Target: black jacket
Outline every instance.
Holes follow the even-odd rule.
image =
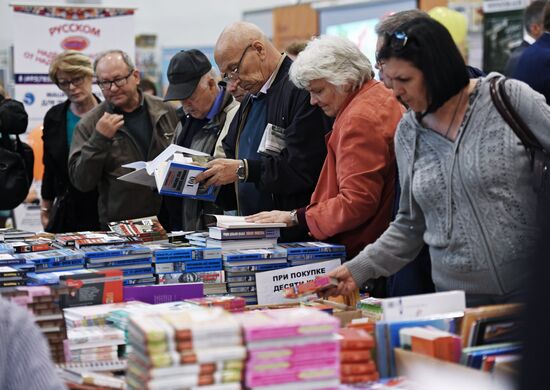
[[[285,129],[286,148],[276,157],[270,156],[255,160],[247,160],[249,169],[247,182],[254,182],[258,190],[271,194],[275,209],[282,210],[290,210],[307,206],[314,190],[326,155],[325,134],[331,130],[332,120],[323,114],[322,109],[310,105],[309,93],[305,90],[297,88],[290,80],[288,74],[292,61],[286,56],[275,79],[266,94],[267,122]],[[239,158],[236,152],[239,134],[246,122],[246,114],[250,108],[250,94],[242,103],[232,123],[227,136],[223,141],[224,149],[228,158]],[[237,209],[235,186],[225,186],[218,197],[225,210]],[[284,239],[288,240],[307,238],[304,231],[299,232],[295,228],[286,230]]]
[[[98,214],[97,189],[89,192],[82,192],[78,190],[70,183],[68,173],[68,159],[69,147],[67,137],[67,125],[66,116],[71,102],[67,99],[65,102],[52,107],[46,114],[44,120],[43,138],[44,148],[43,160],[44,166],[44,173],[42,182],[41,193],[43,199],[52,201],[57,197],[61,196],[67,192],[67,203],[72,209],[69,213],[76,217],[63,221],[58,232],[67,232],[83,230],[99,230]],[[99,103],[98,98],[94,96]]]

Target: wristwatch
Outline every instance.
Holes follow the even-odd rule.
[[[297,214],[297,209],[295,209],[290,212],[291,224],[291,226],[295,226],[299,224],[299,222]]]
[[[239,160],[239,165],[236,171],[236,174],[239,181],[245,181],[246,179],[247,174],[246,169],[246,165],[245,160],[241,160],[243,159]]]

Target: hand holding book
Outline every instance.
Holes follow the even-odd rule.
[[[345,265],[341,265],[328,273],[327,276],[334,278],[339,282],[336,286],[329,286],[326,288],[317,291],[318,296],[325,298],[332,296],[336,296],[340,295],[347,296],[352,294],[358,287],[349,270]]]
[[[272,211],[266,211],[255,214],[254,215],[246,216],[245,219],[247,222],[260,223],[284,223],[287,227],[293,225],[292,212],[286,211],[274,210]]]

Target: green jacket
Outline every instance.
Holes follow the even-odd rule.
[[[107,138],[94,129],[104,112],[112,113],[112,107],[108,102],[103,102],[84,116],[77,125],[75,129],[69,155],[69,177],[74,186],[81,191],[89,191],[97,187],[99,193],[98,208],[100,225],[105,229],[107,222],[156,215],[160,212],[161,198],[154,189],[144,186],[117,180],[117,178],[132,171],[122,165],[142,160],[142,156],[136,141],[124,126],[120,129],[112,139]],[[144,94],[145,100],[153,127],[153,133],[148,153],[147,160],[152,160],[171,143],[178,120],[174,108],[160,99]]]

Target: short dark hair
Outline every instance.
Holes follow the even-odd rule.
[[[386,38],[384,44],[378,54],[378,60],[382,61],[395,58],[407,61],[423,73],[428,95],[428,108],[424,114],[436,111],[449,99],[456,94],[469,83],[469,75],[463,58],[447,29],[439,22],[431,18],[417,18],[399,26],[395,33]],[[399,39],[398,34],[404,34],[405,39]]]
[[[548,2],[540,0],[535,0],[525,8],[523,18],[525,30],[530,34],[531,33],[530,28],[531,24],[543,24],[543,14],[545,6]]]
[[[545,31],[550,32],[550,2],[547,2],[545,7],[544,9],[543,26]]]

